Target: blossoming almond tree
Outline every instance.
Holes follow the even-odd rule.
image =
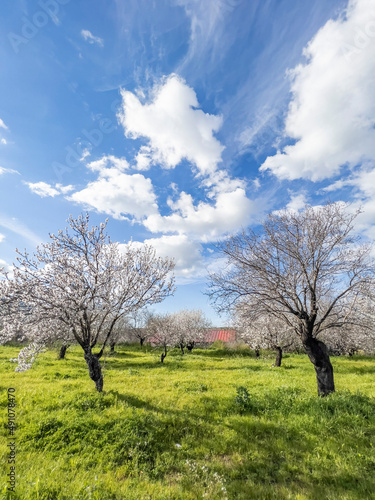
[[[18,251],[17,263],[14,267],[12,278],[7,278],[2,286],[4,301],[12,303],[12,313],[6,323],[5,331],[10,335],[21,325],[35,325],[42,322],[49,322],[52,329],[58,324],[63,324],[69,333],[82,348],[90,377],[94,381],[98,392],[102,391],[103,381],[100,359],[118,321],[134,310],[160,301],[174,292],[173,259],[157,257],[152,247],[133,248],[131,244],[122,249],[116,243],[112,243],[106,233],[106,223],[89,228],[89,214],[76,218],[68,217],[69,228],[50,235],[50,242],[40,245],[32,256],[28,253]],[[103,338],[101,348],[94,354],[93,349],[98,343]],[[27,307],[19,307],[23,303]]]
[[[134,341],[139,341],[141,348],[148,339],[152,336],[152,330],[148,327],[150,326],[149,321],[153,315],[147,308],[143,308],[135,311],[128,316],[128,326],[129,340]]]
[[[149,340],[151,344],[162,348],[164,350],[161,354],[161,363],[164,363],[164,359],[166,358],[169,347],[174,347],[177,341],[176,330],[176,325],[172,314],[153,314],[149,319],[147,325],[147,329],[151,332],[151,336]]]
[[[335,391],[333,371],[327,348],[321,338],[321,334],[361,320],[360,316],[351,314],[359,299],[374,284],[374,262],[371,256],[372,246],[360,243],[353,233],[353,222],[358,213],[350,213],[347,206],[339,203],[332,203],[319,207],[307,207],[301,212],[284,211],[270,214],[258,232],[250,230],[221,243],[221,251],[227,258],[227,268],[221,272],[211,274],[210,295],[219,311],[232,311],[237,303],[245,303],[250,316],[255,318],[261,313],[279,318],[292,328],[299,337],[307,354],[315,369],[319,394],[323,396]]]
[[[177,344],[180,348],[183,355],[185,347],[191,352],[197,343],[204,342],[207,330],[210,325],[210,323],[201,310],[183,310],[176,312],[173,316],[173,320],[175,324],[176,340]]]
[[[257,350],[262,349],[269,349],[277,351],[274,367],[280,367],[284,350],[300,344],[299,337],[294,333],[295,329],[277,317],[264,314],[254,318],[252,314],[247,312],[246,303],[240,303],[236,309],[234,319],[239,328],[238,333],[238,337],[253,349]]]

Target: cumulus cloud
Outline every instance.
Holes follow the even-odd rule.
[[[214,204],[200,202],[195,206],[191,195],[182,192],[176,202],[169,200],[169,205],[173,212],[171,215],[162,216],[159,212],[148,217],[144,222],[145,227],[154,233],[161,232],[167,233],[174,232],[180,234],[188,234],[192,237],[200,241],[205,242],[213,241],[227,232],[236,232],[240,227],[249,223],[254,210],[253,202],[246,197],[245,191],[241,187],[231,192],[226,192],[218,194]]]
[[[98,172],[98,178],[94,181],[90,182],[83,190],[77,191],[67,198],[70,200],[82,204],[87,207],[93,208],[99,212],[108,214],[117,219],[128,219],[129,215],[139,220],[157,212],[157,207],[156,198],[151,181],[140,174],[128,174],[123,171],[127,166],[127,162],[123,159],[117,159],[113,157],[103,157],[101,160],[88,164],[88,169]]]
[[[141,145],[131,161],[108,154],[86,164],[87,170],[96,177],[80,190],[59,184],[51,185],[45,182],[26,183],[32,191],[42,197],[64,195],[66,199],[117,219],[140,223],[155,236],[144,241],[155,247],[159,255],[175,257],[176,263],[176,274],[184,279],[198,278],[205,274],[208,261],[204,257],[204,243],[211,242],[248,224],[255,211],[255,204],[246,197],[246,183],[240,179],[232,179],[226,171],[218,168],[224,148],[214,135],[221,125],[221,117],[205,113],[201,110],[195,93],[181,78],[173,74],[154,89],[151,100],[145,103],[142,93],[122,92],[123,105],[119,118],[124,128],[125,135],[133,139],[144,138],[146,143]],[[199,198],[179,189],[178,181],[170,184],[170,196],[167,200],[167,208],[159,208],[157,197],[151,180],[139,172],[149,170],[157,164],[165,168],[173,168],[184,160],[190,162],[195,173],[199,174]]]
[[[0,242],[4,241],[5,237],[6,236],[0,233]]]
[[[55,187],[54,187],[47,183],[41,181],[36,183],[26,182],[25,183],[29,188],[32,192],[38,195],[43,198],[46,197],[54,197],[61,194],[66,194],[73,190],[73,186],[69,185],[70,186],[64,186],[60,184],[55,184]]]
[[[292,212],[298,212],[302,210],[306,206],[307,202],[305,193],[289,193],[291,194],[291,198],[289,202],[286,206],[286,209]]]
[[[204,271],[204,264],[201,252],[202,248],[200,243],[193,241],[186,235],[164,235],[159,238],[150,238],[145,240],[143,242],[134,241],[130,244],[136,247],[141,247],[146,244],[154,247],[158,256],[163,257],[169,257],[175,259],[175,272],[176,276],[186,278],[192,275],[197,278],[202,275]]]
[[[128,91],[122,90],[122,109],[119,115],[119,119],[124,128],[126,136],[134,139],[143,137],[148,140],[147,149],[142,150],[140,161],[148,166],[150,162],[157,163],[166,168],[173,168],[185,159],[191,162],[201,174],[209,174],[216,170],[217,165],[221,160],[221,154],[224,148],[214,136],[214,132],[218,131],[222,123],[222,117],[205,113],[201,110],[194,90],[176,75],[172,75],[154,90],[151,102],[142,104],[139,98],[134,94]]]
[[[111,167],[115,168],[119,171],[124,171],[129,169],[129,164],[125,158],[118,158],[113,155],[105,155],[97,160],[91,162],[87,164],[87,168],[92,171],[95,172],[103,173],[107,167]]]
[[[307,62],[298,66],[291,72],[292,80],[292,97],[285,125],[285,135],[295,141],[273,156],[268,157],[261,167],[262,171],[269,170],[281,179],[291,179],[303,178],[315,181],[328,178],[339,173],[341,167],[345,165],[353,168],[359,164],[375,160],[375,95],[374,91],[375,71],[375,8],[373,0],[350,0],[346,11],[336,20],[330,20],[319,31],[303,51]]]
[[[375,240],[375,228],[374,224],[375,216],[375,167],[367,166],[347,178],[343,180],[339,180],[325,188],[324,191],[333,191],[347,187],[349,187],[353,190],[354,198],[351,205],[351,210],[362,210],[355,221],[355,226],[357,231],[363,233],[372,240]]]
[[[2,119],[0,117],[0,128],[2,128],[6,130],[8,130],[8,128]]]
[[[104,42],[102,38],[95,36],[88,30],[83,30],[85,29],[81,30],[81,35],[84,39],[86,41],[91,44],[96,44],[102,47],[103,45],[104,47]]]

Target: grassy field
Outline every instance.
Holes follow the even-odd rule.
[[[33,368],[26,373],[15,373],[9,358],[16,357],[19,349],[5,346],[0,349],[1,421],[1,461],[0,498],[31,499],[165,500],[170,499],[368,499],[375,498],[375,358],[333,358],[337,393],[323,399],[316,397],[315,371],[305,355],[286,355],[281,368],[272,367],[273,355],[265,353],[259,360],[250,351],[199,350],[181,357],[177,350],[167,355],[164,365],[160,364],[158,352],[133,346],[119,346],[115,355],[104,358],[104,393],[96,393],[79,348],[69,349],[65,360],[58,361],[56,351],[42,354]],[[10,386],[16,389],[16,495],[10,495],[6,488],[9,449],[7,445],[7,390]]]

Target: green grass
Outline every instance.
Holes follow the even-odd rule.
[[[8,361],[19,353],[17,348],[7,346],[0,349],[1,390],[0,407],[2,436],[7,438],[7,387],[16,387],[17,414],[16,496],[6,492],[7,456],[7,440],[2,439],[0,446],[1,459],[0,498],[52,500],[56,499],[141,500],[192,499],[368,499],[375,498],[375,358],[333,358],[337,393],[323,399],[316,396],[315,371],[305,355],[286,355],[281,368],[272,368],[273,355],[265,353],[257,360],[248,350],[228,351],[224,349],[198,350],[181,357],[178,350],[169,353],[163,366],[159,360],[159,352],[131,346],[119,346],[116,354],[104,359],[104,392],[98,395],[88,373],[79,347],[67,351],[66,360],[58,361],[56,352],[45,352],[29,372],[14,373],[15,365]]]

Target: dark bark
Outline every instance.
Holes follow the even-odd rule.
[[[356,349],[352,348],[350,348],[348,352],[349,356],[351,357],[356,353]]]
[[[111,342],[110,345],[110,353],[115,353],[115,342]]]
[[[281,365],[282,357],[283,351],[282,353],[282,348],[278,346],[276,346],[276,351],[277,353],[275,363],[275,367],[280,367]]]
[[[103,379],[101,367],[99,359],[100,355],[92,353],[90,348],[84,349],[84,357],[88,367],[89,371],[89,375],[91,379],[95,382],[96,388],[98,392],[102,392],[103,386]]]
[[[140,346],[142,347],[144,343],[145,338],[144,340],[144,338],[140,338]]]
[[[333,369],[326,345],[321,341],[314,338],[308,338],[303,340],[303,344],[306,352],[315,369],[317,378],[317,387],[319,396],[325,396],[335,391]]]
[[[168,347],[164,346],[164,351],[161,355],[161,363],[163,363],[165,358],[167,355],[167,348]]]
[[[180,343],[180,347],[182,354],[183,356],[184,354],[184,344],[182,343]]]
[[[60,349],[59,354],[58,360],[59,359],[65,359],[65,355],[67,350],[69,346],[69,344],[63,344]]]
[[[189,352],[191,352],[193,349],[195,345],[194,342],[190,342],[192,343],[187,344],[187,346],[186,346]]]
[[[260,356],[260,352],[259,348],[256,348],[255,350],[255,354],[256,358],[259,358]]]

